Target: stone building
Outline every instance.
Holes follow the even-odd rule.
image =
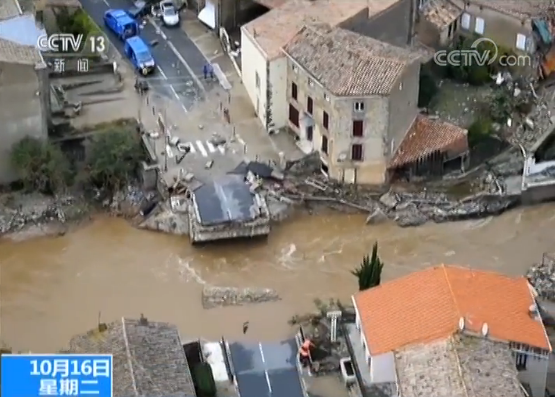
[[[289,126],[297,136],[305,152],[319,151],[322,162],[322,171],[333,179],[348,183],[381,184],[387,181],[387,165],[408,132],[418,113],[417,107],[420,64],[418,55],[405,49],[342,29],[320,24],[305,27],[284,49],[288,59],[287,83],[288,115]]]

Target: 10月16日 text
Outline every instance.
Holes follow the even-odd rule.
[[[0,394],[4,397],[21,397],[64,396],[88,396],[111,397],[113,393],[113,355],[89,354],[53,354],[49,355],[31,354],[8,354],[1,356],[1,373]]]

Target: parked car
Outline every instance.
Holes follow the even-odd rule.
[[[147,16],[151,11],[151,7],[150,5],[146,3],[146,1],[141,0],[134,2],[133,8],[132,6],[128,11],[128,13],[134,20],[139,20]]]
[[[140,36],[133,36],[125,40],[124,52],[135,68],[141,75],[146,76],[154,72],[156,65],[155,61],[150,51],[148,46]]]
[[[179,13],[172,1],[162,1],[160,4],[160,9],[161,17],[162,21],[165,26],[175,26],[179,25],[180,20]]]
[[[131,18],[127,12],[123,10],[119,9],[111,9],[106,11],[104,15],[104,22],[107,27],[113,32],[117,35],[120,40],[125,40],[128,38],[135,36],[139,34],[139,26],[135,19]]]

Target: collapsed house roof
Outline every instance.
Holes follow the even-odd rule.
[[[246,222],[254,220],[258,215],[257,211],[252,210],[256,207],[255,196],[250,190],[242,175],[238,175],[228,174],[203,185],[193,191],[193,201],[198,212],[199,222],[205,226],[212,226],[232,222]]]

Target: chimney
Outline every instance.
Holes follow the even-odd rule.
[[[537,306],[536,303],[533,303],[533,304],[529,306],[529,311],[528,309],[529,315],[530,317],[535,320],[539,319],[539,311]]]

